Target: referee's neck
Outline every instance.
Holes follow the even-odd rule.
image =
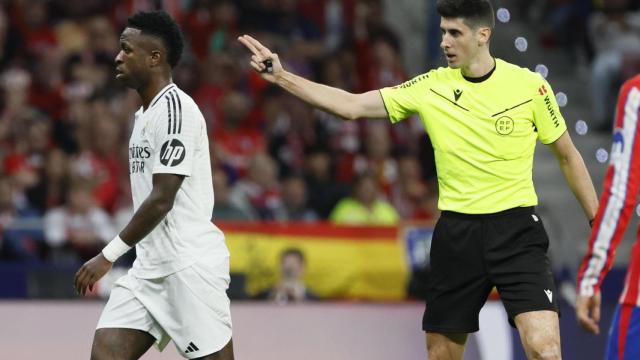
[[[488,51],[483,51],[469,63],[469,65],[461,68],[462,75],[469,78],[479,78],[485,76],[495,68],[495,60]]]

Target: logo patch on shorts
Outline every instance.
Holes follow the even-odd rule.
[[[539,218],[534,214],[531,215],[534,221],[537,222],[539,221]]]
[[[547,289],[544,290],[544,291],[548,298],[550,302],[551,303],[552,303],[552,299],[553,295],[551,290]]]

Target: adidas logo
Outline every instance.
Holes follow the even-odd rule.
[[[184,351],[185,353],[186,354],[197,351],[199,351],[199,348],[192,342],[190,342],[186,350]]]
[[[545,289],[544,291],[548,298],[550,302],[551,303],[552,303],[552,299],[553,295],[551,290]]]

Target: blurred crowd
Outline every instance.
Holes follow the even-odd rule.
[[[385,120],[346,121],[314,109],[264,81],[249,67],[248,53],[235,39],[248,32],[280,55],[285,67],[302,76],[350,91],[359,92],[398,84],[414,75],[407,72],[407,48],[423,40],[430,64],[438,52],[439,33],[433,25],[416,34],[410,22],[422,16],[407,17],[408,28],[385,19],[385,0],[9,0],[0,3],[0,259],[74,264],[92,256],[120,231],[132,215],[127,149],[132,115],[140,105],[137,94],[114,81],[114,59],[119,49],[119,35],[130,15],[139,10],[166,9],[180,24],[188,43],[180,63],[174,70],[174,81],[195,100],[206,118],[210,138],[215,197],[214,221],[327,221],[340,224],[396,224],[401,220],[420,221],[436,217],[437,188],[432,148],[417,117],[392,126]],[[566,49],[571,56],[583,57],[590,68],[594,127],[609,130],[616,85],[640,68],[640,0],[550,0],[538,2],[504,1],[520,17],[542,25],[540,40],[545,47]],[[425,7],[424,19],[436,19],[433,6]]]
[[[286,68],[306,77],[354,92],[398,84],[408,78],[401,57],[401,38],[383,21],[382,0],[194,0],[190,1],[16,0],[0,2],[0,239],[0,260],[47,262],[73,265],[94,255],[122,229],[132,214],[127,151],[132,115],[141,104],[136,93],[114,82],[114,59],[119,49],[119,37],[128,16],[138,10],[151,10],[161,6],[180,22],[188,44],[180,64],[174,70],[174,81],[197,102],[206,119],[210,138],[215,197],[214,221],[327,221],[343,224],[396,224],[400,219],[421,221],[436,216],[436,187],[432,151],[417,118],[391,127],[387,121],[375,120],[348,122],[310,107],[260,79],[248,65],[248,54],[236,40],[237,36],[248,32],[278,53]]]
[[[572,63],[585,69],[590,82],[591,114],[594,130],[610,132],[617,93],[620,86],[625,80],[640,72],[640,0],[547,0],[534,2],[524,1],[521,9],[526,13],[521,16],[541,25],[540,39],[543,46],[549,49],[557,48],[565,51]]]

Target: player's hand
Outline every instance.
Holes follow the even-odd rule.
[[[84,296],[88,289],[92,292],[94,284],[106,274],[112,268],[113,264],[105,258],[101,251],[99,254],[85,263],[78,271],[75,276],[74,281],[75,288],[77,293]]]
[[[252,55],[250,64],[254,70],[260,73],[261,77],[266,80],[273,83],[277,80],[278,76],[282,74],[284,70],[280,62],[277,54],[273,53],[266,47],[262,45],[259,41],[248,35],[242,35],[237,39],[251,51]],[[267,66],[270,61],[270,70]]]
[[[594,334],[599,334],[600,331],[599,326],[601,302],[601,294],[599,290],[591,297],[579,295],[576,301],[576,317],[578,322],[582,328]]]

